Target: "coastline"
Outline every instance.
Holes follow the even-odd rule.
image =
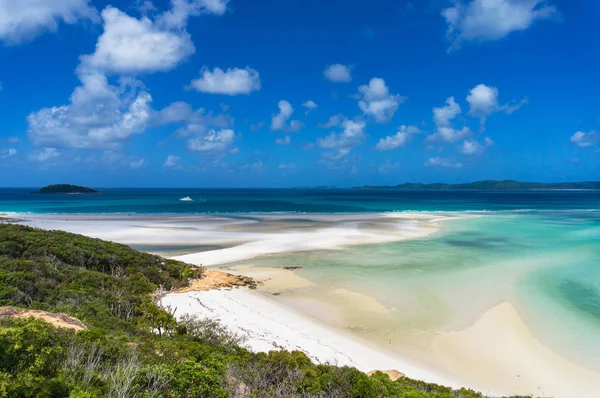
[[[350,246],[390,242],[427,237],[440,231],[440,222],[465,217],[481,217],[475,214],[435,213],[395,213],[339,215],[268,215],[231,218],[223,216],[123,216],[23,215],[24,224],[47,229],[59,229],[132,245],[160,245],[176,248],[180,245],[214,245],[224,247],[218,250],[200,251],[174,258],[197,265],[219,267],[263,281],[257,292],[243,289],[172,294],[165,297],[164,305],[178,306],[177,317],[189,312],[219,318],[228,328],[248,335],[250,348],[259,351],[281,348],[301,350],[317,361],[354,366],[363,371],[394,369],[412,378],[451,386],[472,388],[490,395],[528,394],[569,398],[575,394],[580,397],[593,397],[600,384],[600,375],[568,361],[544,346],[530,333],[516,309],[509,303],[497,303],[497,307],[488,308],[472,325],[462,330],[439,333],[432,345],[437,362],[417,361],[362,338],[345,327],[343,320],[347,307],[361,308],[362,314],[385,315],[388,310],[374,299],[349,290],[337,289],[325,300],[316,296],[302,304],[292,293],[301,292],[310,297],[314,282],[305,279],[290,270],[260,267],[261,256],[317,250],[339,250]],[[233,262],[255,258],[257,267],[229,266]],[[319,314],[312,314],[308,309],[318,308]],[[339,322],[323,322],[328,318]]]

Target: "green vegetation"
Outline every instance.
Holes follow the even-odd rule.
[[[412,183],[408,183],[392,186],[369,186],[355,187],[359,189],[386,189],[409,190],[570,190],[568,189],[595,190],[600,189],[600,182],[579,182],[547,183],[521,182],[510,180],[497,181],[495,180],[487,180],[485,181],[479,181],[471,183],[457,184],[433,183],[434,184]]]
[[[51,194],[95,194],[99,193],[99,192],[91,188],[81,186],[65,184],[58,184],[54,185],[50,185],[43,188],[39,191],[34,193]]]
[[[267,354],[254,354],[240,347],[243,340],[214,321],[188,317],[176,322],[172,312],[156,305],[156,292],[186,286],[191,278],[201,277],[203,270],[186,264],[138,252],[126,246],[58,231],[44,231],[16,225],[0,225],[0,305],[65,313],[81,320],[89,329],[78,332],[54,327],[40,320],[0,318],[0,397],[60,397],[83,398],[106,397],[205,397],[209,398],[242,397],[329,397],[370,398],[387,397],[410,398],[475,398],[483,395],[469,390],[454,391],[448,388],[404,378],[394,382],[381,373],[369,376],[353,368],[315,365],[301,352],[274,351]]]

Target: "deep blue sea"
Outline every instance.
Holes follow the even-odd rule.
[[[515,211],[550,210],[600,210],[600,191],[414,191],[335,189],[102,189],[99,195],[55,195],[33,194],[34,188],[0,188],[0,212],[39,213],[100,214],[123,213],[154,214],[248,213],[342,213],[404,211]],[[193,201],[180,201],[189,196]]]

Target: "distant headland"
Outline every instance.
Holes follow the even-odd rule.
[[[550,183],[526,182],[522,182],[511,180],[504,180],[500,181],[494,180],[487,180],[468,183],[457,184],[435,183],[430,184],[418,183],[406,183],[393,186],[369,186],[352,187],[356,189],[383,189],[406,190],[600,190],[600,182],[572,182]]]
[[[34,193],[47,194],[97,194],[100,192],[90,188],[81,186],[66,184],[57,184],[53,185],[49,185],[45,187]]]

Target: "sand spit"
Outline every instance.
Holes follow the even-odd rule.
[[[439,359],[461,379],[482,390],[486,388],[503,391],[507,394],[531,394],[559,398],[593,398],[599,396],[600,386],[600,375],[565,359],[541,344],[531,333],[513,306],[509,302],[504,302],[484,313],[474,325],[462,331],[445,333],[436,337],[433,342],[433,348]]]

